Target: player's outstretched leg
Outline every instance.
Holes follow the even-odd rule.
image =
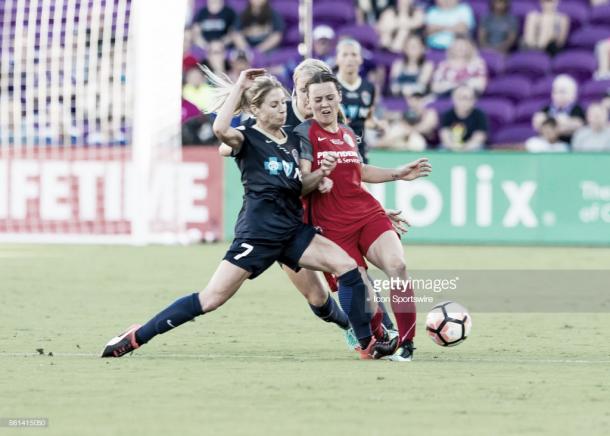
[[[337,276],[339,285],[339,298],[341,306],[348,317],[360,344],[362,358],[378,358],[383,357],[381,353],[386,352],[386,348],[381,347],[384,343],[378,343],[372,334],[370,323],[376,307],[371,307],[372,302],[368,295],[367,289],[357,264],[346,252],[333,242],[317,234],[302,255],[299,261],[299,265],[309,269],[330,272]]]
[[[203,292],[199,293],[194,293],[180,298],[159,313],[142,326],[136,325],[132,326],[125,332],[109,341],[102,352],[101,357],[120,357],[145,344],[157,335],[162,334],[187,322],[202,314],[215,310],[231,298],[251,273],[228,262],[223,259]]]
[[[325,321],[333,323],[340,327],[342,330],[346,330],[350,327],[348,318],[331,296],[329,291],[324,286],[317,272],[306,269],[301,269],[298,273],[283,264],[282,268],[294,285],[307,300],[312,311],[316,316]]]
[[[407,283],[407,287],[401,286],[391,288],[392,309],[395,315],[399,333],[398,349],[390,358],[397,361],[408,361],[412,360],[414,350],[413,339],[415,335],[416,315],[416,309],[413,290],[409,281],[404,256],[403,248],[395,232],[388,231],[381,234],[370,246],[366,255],[368,260],[383,271],[390,278],[395,277],[399,278],[399,283]]]

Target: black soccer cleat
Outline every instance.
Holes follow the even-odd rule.
[[[398,348],[388,359],[392,361],[405,362],[412,361],[415,348],[412,341],[406,339]]]
[[[385,358],[392,355],[396,352],[398,344],[398,336],[393,336],[390,340],[386,341],[377,341],[373,346],[370,354],[373,359],[380,359]]]
[[[142,325],[136,324],[131,326],[124,332],[110,340],[105,346],[100,357],[104,358],[109,357],[120,357],[140,347],[135,340],[135,333]]]

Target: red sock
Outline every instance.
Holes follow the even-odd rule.
[[[416,306],[413,300],[414,294],[410,281],[406,289],[402,288],[392,289],[391,294],[391,301],[392,309],[394,313],[400,337],[400,343],[407,339],[412,341],[415,335],[416,321]]]
[[[383,320],[383,312],[379,306],[378,306],[376,311],[371,320],[371,329],[374,336],[378,340],[383,338],[384,334],[384,330],[382,322]]]

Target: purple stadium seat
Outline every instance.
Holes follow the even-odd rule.
[[[490,122],[490,127],[494,130],[500,127],[503,127],[512,122],[514,117],[514,106],[510,100],[501,98],[491,98],[483,97],[478,101],[477,105],[482,111],[486,113]]]
[[[531,92],[531,82],[528,77],[517,75],[510,75],[506,76],[498,77],[490,81],[485,92],[485,97],[500,97],[509,99],[516,103],[523,100],[529,96]]]
[[[539,2],[536,1],[526,0],[517,1],[513,1],[511,10],[512,14],[519,18],[520,21],[523,22],[527,14],[531,11],[535,10],[539,10]]]
[[[407,105],[405,99],[401,97],[385,97],[382,101],[382,106],[386,111],[397,112],[403,112],[407,109]]]
[[[234,10],[238,15],[245,10],[246,7],[248,3],[248,0],[226,0],[226,5],[229,6],[234,9]],[[203,3],[206,4],[205,0]]]
[[[298,2],[285,1],[277,2],[277,1],[272,3],[273,10],[280,14],[284,19],[287,25],[297,24],[299,20],[299,13]]]
[[[563,1],[559,3],[558,11],[565,13],[570,19],[570,31],[575,31],[579,29],[589,21],[589,8],[587,3]]]
[[[395,60],[399,59],[402,55],[382,50],[377,50],[374,54],[374,60],[376,64],[384,66],[385,68],[389,70]]]
[[[377,47],[378,43],[378,36],[375,30],[371,26],[365,25],[348,25],[340,28],[337,33],[340,36],[349,36],[357,40],[364,46],[369,49],[373,50]]]
[[[601,99],[596,97],[583,97],[578,100],[578,102],[582,108],[586,111],[591,104],[598,103],[602,100]]]
[[[570,50],[559,53],[553,60],[552,65],[553,73],[558,74],[564,73],[571,75],[579,81],[587,80],[591,78],[593,73],[597,67],[597,61],[595,56],[592,52],[584,50]]]
[[[515,110],[514,123],[524,123],[528,122],[531,123],[532,117],[535,113],[539,111],[547,105],[549,104],[551,98],[548,97],[544,98],[540,98],[527,100],[521,103],[516,106]]]
[[[594,26],[590,25],[582,28],[577,31],[573,32],[569,38],[568,45],[569,47],[586,49],[588,50],[592,50],[598,42],[604,39],[610,38],[610,26]]]
[[[533,79],[538,77],[547,75],[550,72],[551,62],[547,54],[539,51],[526,51],[515,53],[509,56],[506,60],[504,72],[507,74],[518,74],[525,75]]]
[[[486,63],[490,76],[496,76],[502,73],[504,69],[505,63],[505,59],[504,55],[494,50],[486,49],[480,51],[480,55]]]
[[[537,135],[530,122],[521,124],[505,127],[501,129],[495,134],[492,137],[492,142],[495,144],[512,144],[521,143],[532,137]]]
[[[610,89],[610,80],[604,80],[600,81],[594,80],[590,80],[581,86],[579,93],[583,98],[595,98],[600,99],[604,97]]]
[[[538,80],[532,85],[531,90],[531,94],[530,92],[531,97],[542,97],[549,98],[552,91],[552,87],[555,76],[547,76]]]
[[[291,61],[297,61],[300,57],[297,47],[291,47],[289,48],[282,48],[278,49],[266,54],[261,54],[261,59],[262,65],[269,66],[269,67],[274,66],[285,64]]]
[[[355,7],[342,7],[334,2],[324,2],[316,5],[313,9],[313,17],[316,24],[321,23],[330,25],[336,28],[344,25],[353,24],[355,21]]]
[[[480,23],[483,18],[489,13],[489,6],[487,1],[482,2],[478,1],[471,1],[470,4],[471,7],[475,16],[477,23]]]
[[[426,57],[427,59],[432,61],[435,65],[437,65],[442,61],[446,59],[446,55],[445,51],[435,50],[428,50],[426,53]]]
[[[301,42],[301,38],[298,26],[290,26],[285,30],[284,35],[282,41],[282,46],[290,47],[297,46]]]
[[[610,26],[610,4],[599,6],[591,9],[590,19],[589,20],[589,24],[593,26],[601,25],[606,26]]]
[[[435,101],[428,106],[436,110],[439,115],[441,116],[446,112],[450,110],[453,106],[452,100],[448,98],[444,98],[446,99],[440,99]]]

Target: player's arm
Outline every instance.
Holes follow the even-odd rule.
[[[431,171],[432,168],[427,158],[421,158],[395,169],[386,168],[382,168],[366,164],[362,164],[362,181],[369,183],[381,183],[398,180],[413,180],[420,177],[427,177]]]
[[[228,157],[232,156],[233,148],[224,143],[221,143],[218,148],[218,151],[220,155],[224,157]]]
[[[315,190],[319,187],[325,177],[329,175],[336,166],[336,157],[331,154],[327,154],[322,160],[318,169],[312,172],[311,169],[311,161],[304,159],[300,159],[300,168],[302,176],[302,195],[306,195]],[[329,191],[320,191],[324,193]]]
[[[219,140],[233,149],[240,148],[244,140],[243,134],[237,129],[231,127],[231,123],[234,113],[240,102],[242,96],[245,91],[252,83],[255,77],[264,74],[265,70],[261,69],[249,69],[241,72],[239,77],[219,111],[213,125],[213,131]]]

